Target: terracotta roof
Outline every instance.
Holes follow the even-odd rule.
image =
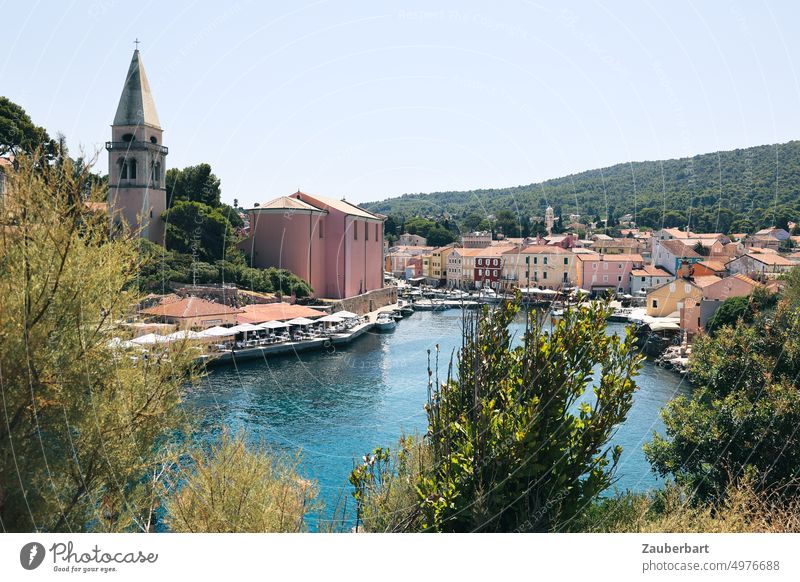
[[[179,301],[169,302],[163,302],[157,306],[142,310],[139,312],[147,315],[160,316],[179,318],[190,318],[203,316],[232,314],[241,312],[241,310],[233,308],[197,297],[185,297]]]
[[[514,250],[519,247],[513,245],[494,245],[481,249],[479,254],[478,252],[478,256],[483,256],[498,257],[502,254],[512,250]]]
[[[694,236],[694,233],[684,231],[680,229],[676,228],[665,228],[661,230],[667,233],[674,238],[690,238]]]
[[[570,251],[559,246],[551,245],[534,245],[536,244],[523,247],[522,248],[516,247],[507,250],[502,254],[512,254],[516,253],[523,254],[571,254]]]
[[[686,245],[679,240],[663,240],[658,243],[678,258],[698,258],[702,256],[689,246]]]
[[[291,195],[292,198],[297,198],[312,205],[325,210],[332,208],[347,215],[376,220],[383,220],[384,217],[370,212],[364,209],[343,200],[338,200],[314,194],[314,195],[298,191]],[[307,200],[303,200],[304,196]]]
[[[310,212],[323,213],[326,212],[301,200],[287,196],[281,196],[257,207],[250,208],[251,211],[268,211],[272,210],[279,211],[301,211]]]
[[[702,288],[718,282],[723,279],[715,275],[710,275],[708,276],[703,276],[693,277],[692,281],[696,284],[695,285]]]
[[[478,256],[485,249],[481,248],[456,248],[454,254],[457,254],[461,256]]]
[[[726,269],[724,262],[713,260],[704,260],[697,264],[702,265],[712,270],[717,271],[725,271]]]
[[[577,254],[575,255],[580,259],[586,261],[620,262],[627,262],[627,261],[644,263],[643,257],[639,254],[605,254],[601,255]]]
[[[737,274],[728,278],[735,278],[749,284],[754,287],[760,286],[760,283],[759,283],[751,278],[743,274]]]
[[[765,253],[747,253],[747,255],[753,259],[767,265],[780,266],[794,266],[794,262],[784,257],[777,254]]]
[[[651,276],[668,277],[672,277],[672,275],[660,268],[651,265],[647,265],[642,268],[638,269],[634,269],[631,271],[631,275],[636,276]]]
[[[293,319],[299,317],[311,318],[324,316],[325,312],[319,311],[306,306],[282,303],[258,304],[246,305],[237,317],[237,323],[261,323],[269,321],[277,321]]]

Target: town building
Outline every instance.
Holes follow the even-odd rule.
[[[482,252],[483,248],[455,248],[449,255],[447,259],[447,286],[451,288],[472,289],[475,285],[475,258]]]
[[[475,258],[474,276],[475,286],[480,289],[488,287],[496,290],[501,287],[501,279],[503,271],[503,260],[505,252],[518,248],[514,245],[492,245],[479,252]]]
[[[557,290],[562,288],[574,286],[576,282],[577,255],[559,246],[533,244],[518,248],[507,249],[503,254],[502,287],[506,289],[539,287],[545,289]]]
[[[795,263],[791,260],[775,253],[755,253],[751,251],[726,263],[726,268],[730,274],[742,274],[750,276],[788,272],[795,266]]]
[[[679,316],[679,310],[683,307],[686,300],[690,298],[699,303],[704,295],[704,288],[721,280],[718,276],[708,276],[707,277],[679,278],[652,289],[648,292],[646,300],[646,312],[648,316],[657,317],[664,317]]]
[[[492,236],[490,232],[486,231],[477,231],[462,235],[461,239],[462,247],[465,248],[484,248],[490,245],[492,241]]]
[[[703,261],[705,257],[699,253],[690,246],[684,244],[682,240],[672,239],[662,239],[653,237],[653,249],[652,260],[654,265],[663,269],[675,275],[683,263],[688,263],[690,264]]]
[[[553,226],[554,228],[555,220],[554,209],[550,206],[548,206],[545,211],[544,221],[547,231],[548,235],[552,234]]]
[[[706,276],[713,275],[721,277],[725,277],[727,273],[724,260],[707,259],[693,264],[692,267],[692,274],[695,276]]]
[[[398,237],[397,246],[427,246],[427,238],[414,234],[404,233]]]
[[[646,295],[649,290],[662,285],[674,279],[673,275],[663,269],[650,265],[646,265],[640,268],[635,268],[631,270],[630,277],[630,293],[634,296],[641,296]]]
[[[190,329],[204,329],[215,326],[236,325],[237,316],[242,310],[197,297],[191,296],[174,301],[162,303],[153,307],[140,310],[140,315],[165,323],[177,325],[179,330]]]
[[[689,298],[684,301],[683,306],[679,309],[680,325],[683,330],[691,335],[704,330],[708,321],[727,298],[733,297],[743,297],[751,295],[756,288],[761,287],[759,283],[740,273],[714,282],[704,288],[702,300]]]
[[[249,256],[252,266],[262,268],[273,267],[287,269],[310,284],[315,297],[335,299],[347,298],[383,288],[383,216],[374,214],[348,202],[297,191],[289,196],[283,196],[248,210],[251,230],[239,246]]]
[[[620,293],[630,293],[630,276],[633,269],[641,269],[644,265],[644,260],[640,254],[606,255],[582,253],[576,255],[577,259],[577,285],[594,296],[608,291]]]
[[[427,284],[437,286],[446,283],[447,275],[447,259],[454,248],[454,244],[433,248],[428,256],[423,255],[423,275],[425,276]]]
[[[165,184],[167,148],[162,144],[162,130],[139,50],[137,48],[133,55],[113,122],[111,141],[105,143],[108,154],[108,205],[112,224],[119,225],[123,222],[141,237],[164,245],[165,224],[161,217],[166,208],[166,188]]]

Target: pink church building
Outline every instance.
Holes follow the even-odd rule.
[[[290,196],[283,196],[248,210],[251,225],[247,237],[239,246],[250,258],[252,266],[261,268],[274,267],[287,269],[310,283],[316,297],[335,299],[347,298],[378,289],[383,288],[383,216],[374,214],[347,202],[298,191]]]

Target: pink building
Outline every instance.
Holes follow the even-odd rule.
[[[374,214],[347,202],[299,192],[285,196],[248,210],[251,231],[239,247],[250,257],[252,267],[274,267],[287,269],[310,283],[314,291],[314,296],[335,299],[347,298],[383,287],[383,216]]]
[[[577,261],[577,283],[579,287],[592,293],[600,293],[607,291],[626,293],[630,293],[630,277],[632,269],[641,269],[644,265],[644,260],[640,254],[587,254],[582,253],[576,255]]]

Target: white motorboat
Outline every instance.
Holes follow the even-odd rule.
[[[375,325],[377,330],[383,332],[393,331],[396,327],[396,323],[393,317],[388,313],[383,312],[379,314],[376,320]]]

